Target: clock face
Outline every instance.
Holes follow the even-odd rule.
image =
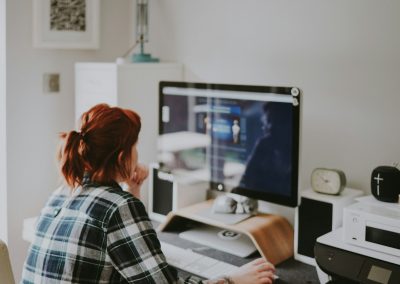
[[[344,173],[337,170],[318,168],[312,172],[311,179],[311,185],[314,191],[322,193],[333,194],[339,194],[344,186]]]

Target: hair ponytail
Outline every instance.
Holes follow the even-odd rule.
[[[73,187],[80,185],[85,171],[85,163],[82,157],[83,147],[83,137],[81,133],[74,131],[67,133],[61,133],[59,137],[65,140],[63,147],[61,145],[60,154],[60,168],[61,172],[65,178],[66,182]]]

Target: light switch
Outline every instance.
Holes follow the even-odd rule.
[[[43,76],[43,89],[44,93],[59,93],[60,89],[60,74],[58,73],[45,73]]]

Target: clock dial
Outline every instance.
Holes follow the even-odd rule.
[[[321,168],[316,168],[313,172],[311,176],[311,185],[314,191],[322,193],[333,194],[339,194],[344,187],[345,180],[344,173],[338,170]]]
[[[338,175],[337,173],[332,171],[328,171],[327,173],[328,185],[329,189],[329,193],[333,194],[339,190],[340,188],[340,180],[338,179]]]

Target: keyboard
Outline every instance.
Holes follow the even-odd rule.
[[[192,274],[208,279],[213,279],[219,276],[229,274],[239,267],[228,263],[211,258],[195,252],[189,249],[184,249],[174,245],[169,244],[165,242],[161,242],[161,247],[163,252],[166,257],[167,261],[170,265],[182,270],[186,271]]]

